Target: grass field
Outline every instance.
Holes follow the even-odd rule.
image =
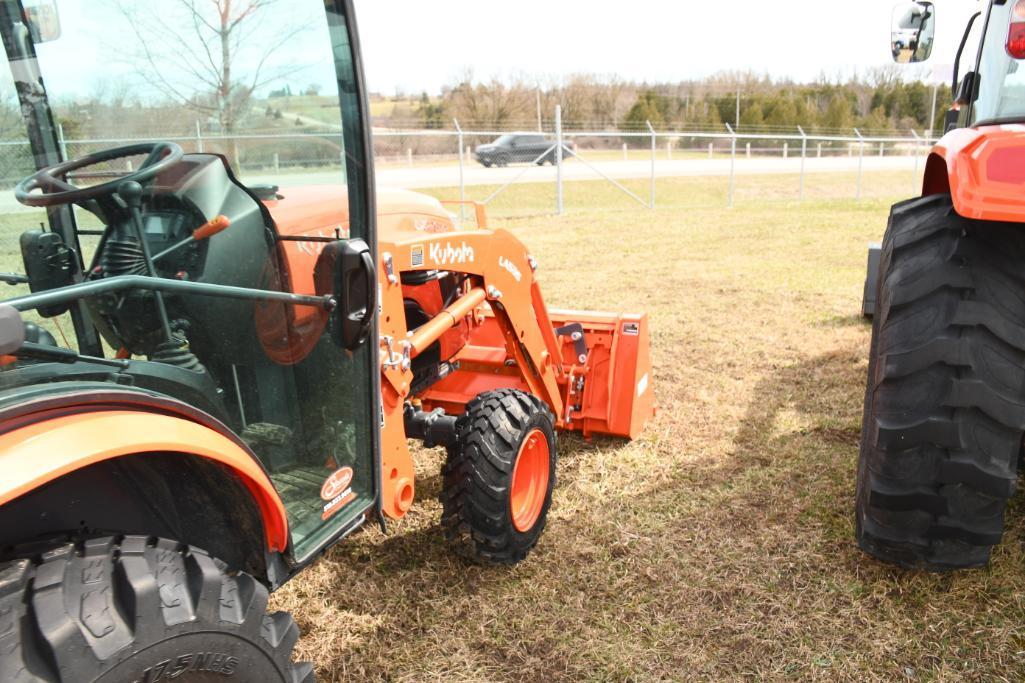
[[[897,570],[861,555],[853,541],[852,503],[869,330],[859,315],[866,242],[881,237],[889,203],[912,189],[906,174],[873,174],[873,200],[791,202],[797,184],[785,177],[745,179],[746,188],[774,201],[751,201],[741,192],[736,209],[706,208],[722,199],[723,179],[662,180],[658,210],[645,211],[600,182],[569,185],[565,217],[529,213],[550,209],[548,187],[517,186],[495,206],[497,216],[522,208],[520,218],[494,220],[523,239],[542,263],[539,275],[550,306],[647,311],[651,317],[655,389],[660,410],[640,440],[630,442],[561,437],[559,478],[548,528],[530,559],[512,570],[469,566],[448,554],[439,531],[439,451],[420,452],[418,503],[386,536],[370,527],[337,548],[273,597],[274,606],[293,611],[303,631],[298,655],[315,661],[322,680],[568,681],[573,680],[1021,680],[1025,675],[1025,558],[1020,500],[1013,502],[1009,530],[988,569],[944,576]]]

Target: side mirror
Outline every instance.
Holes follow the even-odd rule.
[[[20,311],[7,304],[0,304],[0,355],[12,355],[21,349],[26,340],[26,329],[25,324],[21,317]]]
[[[369,246],[361,239],[350,239],[327,243],[318,258],[314,271],[314,281],[318,294],[329,294],[336,300],[336,305],[330,316],[329,326],[333,342],[348,350],[355,350],[364,343],[370,334],[377,305],[377,286],[374,260]]]
[[[23,5],[32,41],[37,44],[57,40],[61,35],[61,25],[56,0],[23,0]]]
[[[930,58],[933,47],[936,25],[934,4],[930,2],[917,1],[900,3],[894,7],[891,29],[891,52],[894,62],[901,64],[924,62]]]

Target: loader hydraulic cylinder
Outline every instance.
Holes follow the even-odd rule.
[[[487,295],[483,288],[477,287],[471,289],[452,304],[438,313],[433,319],[419,327],[407,340],[410,347],[410,356],[414,357],[421,353],[437,340],[448,330],[457,324],[476,307],[485,301]]]

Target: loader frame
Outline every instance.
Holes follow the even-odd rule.
[[[424,432],[425,413],[456,415],[477,395],[500,388],[516,388],[541,398],[555,415],[557,429],[581,431],[585,437],[603,434],[634,438],[655,408],[650,382],[647,315],[548,310],[535,275],[539,264],[520,241],[505,229],[444,232],[395,232],[399,239],[382,238],[379,244],[379,265],[382,397],[384,419],[382,509],[391,518],[403,516],[413,499],[413,462],[406,443],[406,436],[419,436],[432,444],[443,443],[454,422],[431,420],[433,429]],[[402,317],[391,313],[403,310],[403,273],[453,271],[467,276],[460,295],[424,325],[409,331]],[[411,361],[460,323],[471,329],[468,343],[450,360],[436,382],[419,394],[412,394]]]

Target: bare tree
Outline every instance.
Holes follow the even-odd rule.
[[[278,0],[174,0],[155,11],[146,3],[117,0],[119,9],[128,22],[134,35],[136,48],[133,61],[141,77],[166,97],[209,118],[215,118],[223,134],[232,134],[249,110],[255,90],[282,76],[283,67],[270,68],[273,57],[306,30],[309,22]],[[292,27],[273,32],[273,42],[267,43],[259,31],[266,21],[278,28],[285,21]],[[288,69],[294,73],[297,65],[288,65]]]
[[[617,76],[613,75],[607,77],[603,82],[596,79],[591,94],[591,105],[595,120],[595,124],[600,127],[614,127],[617,123],[623,107],[622,103],[627,90],[627,84]]]

